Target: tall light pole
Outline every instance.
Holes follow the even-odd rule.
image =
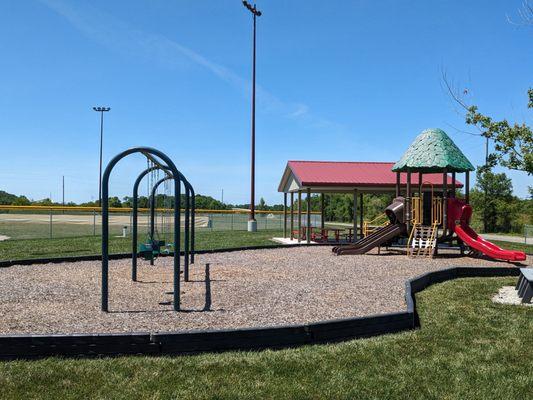
[[[99,201],[98,205],[101,206],[102,194],[101,186],[102,176],[102,169],[103,147],[103,118],[104,112],[108,112],[112,108],[108,107],[93,107],[93,111],[100,112],[100,141],[99,164]]]
[[[252,74],[252,105],[251,128],[251,183],[250,206],[250,211],[248,225],[248,231],[253,232],[257,231],[257,222],[255,218],[255,91],[256,69],[256,18],[263,14],[256,8],[255,3],[253,6],[245,0],[241,3],[253,14],[253,51]]]

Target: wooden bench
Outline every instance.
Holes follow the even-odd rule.
[[[516,285],[515,289],[518,290],[518,296],[523,299],[520,301],[523,303],[531,303],[533,296],[533,269],[529,268],[520,268],[520,274],[517,285]]]

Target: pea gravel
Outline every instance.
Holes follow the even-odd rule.
[[[100,312],[100,261],[34,265],[0,268],[0,334],[39,333],[81,333],[174,331],[269,326],[315,322],[323,320],[361,316],[405,310],[404,284],[407,279],[428,271],[461,265],[511,265],[502,263],[463,257],[428,259],[410,259],[405,256],[386,252],[352,256],[334,256],[328,247],[309,247],[270,249],[199,255],[191,269],[191,282],[182,282],[182,312],[172,312],[172,257],[157,258],[155,267],[142,260],[139,266],[139,283],[130,280],[130,259],[110,261],[110,313]],[[210,299],[206,296],[205,263],[210,263]]]

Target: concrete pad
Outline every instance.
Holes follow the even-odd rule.
[[[522,303],[521,301],[522,299],[518,296],[518,292],[514,286],[503,286],[499,291],[492,299],[493,302],[501,304],[529,306],[533,306],[533,303]]]
[[[275,237],[271,239],[271,240],[275,242],[287,245],[297,245],[303,243],[307,243],[305,239],[300,242],[296,239],[291,240],[290,238]],[[310,244],[317,244],[317,242],[311,241]]]

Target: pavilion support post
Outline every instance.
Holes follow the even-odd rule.
[[[294,238],[294,194],[292,191],[290,194],[290,236],[291,242]]]
[[[301,234],[302,230],[301,211],[301,204],[302,194],[300,189],[298,192],[298,215],[297,219],[298,217],[298,244],[299,242],[300,244],[302,235]]]
[[[405,200],[406,206],[405,205],[406,213],[406,220],[407,230],[408,234],[410,232],[411,224],[412,213],[411,204],[411,172],[409,169],[407,172],[407,179],[406,196]]]
[[[284,193],[284,198],[283,211],[284,215],[283,230],[283,237],[286,238],[287,238],[287,193]]]
[[[451,193],[450,196],[451,198],[455,198],[456,196],[456,173],[454,172],[452,172]]]
[[[325,226],[325,204],[324,193],[321,193],[320,203],[321,211],[321,226],[320,224],[321,230],[324,230]]]
[[[357,189],[354,189],[353,198],[353,235],[352,240],[354,243],[357,239],[357,214],[358,206],[357,197],[358,192]]]
[[[471,172],[467,171],[465,173],[465,200],[467,204],[469,204],[470,188],[470,173]]]
[[[395,194],[397,198],[398,197],[400,196],[400,178],[401,180],[400,172],[397,172],[396,175],[396,190]]]
[[[363,193],[360,193],[359,200],[359,231],[360,229],[359,236],[361,238],[363,238],[363,222],[364,215],[363,217],[364,203],[364,197]]]
[[[420,172],[419,174],[418,189],[418,194],[421,200],[422,200],[422,195],[423,177],[423,173]]]
[[[306,215],[307,219],[306,226],[307,224],[306,235],[306,240],[307,244],[310,244],[311,240],[311,233],[312,229],[311,224],[311,189],[307,187],[307,197],[306,195],[307,204]]]
[[[448,196],[448,178],[447,171],[445,168],[443,175],[443,194],[442,199],[443,203],[442,208],[443,206],[443,237],[447,236],[448,214],[447,200]]]

